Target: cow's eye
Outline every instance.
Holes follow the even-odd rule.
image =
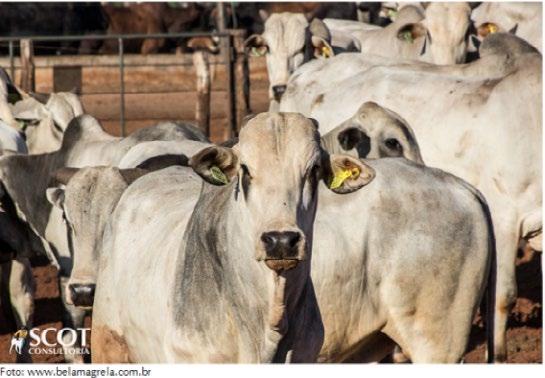
[[[386,139],[384,143],[388,149],[396,151],[402,151],[402,147],[398,140],[394,138],[388,138],[390,139]]]
[[[251,176],[249,172],[249,170],[247,166],[243,164],[241,164],[241,169],[242,173],[241,180],[242,187],[245,198],[248,196],[249,189],[251,181]]]
[[[308,176],[312,179],[317,179],[321,171],[321,167],[319,164],[315,164],[312,168],[310,172],[310,176]]]

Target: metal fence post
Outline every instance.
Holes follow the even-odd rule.
[[[120,71],[120,120],[121,136],[126,136],[125,123],[125,103],[124,72],[124,55],[123,42],[123,38],[119,37],[118,40],[119,65]]]
[[[14,56],[14,44],[12,40],[10,40],[9,43],[9,50],[10,70],[10,75],[12,82],[15,82],[15,75]]]
[[[226,114],[228,131],[228,138],[236,137],[237,133],[237,129],[235,115],[236,111],[234,90],[233,71],[233,57],[231,43],[231,35],[226,33],[225,5],[221,2],[217,3],[219,23],[218,28],[220,33],[224,33],[221,37],[221,51],[222,59],[226,69],[227,101]]]

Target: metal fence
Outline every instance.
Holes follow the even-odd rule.
[[[120,80],[120,89],[119,93],[120,99],[119,119],[121,130],[121,135],[126,135],[125,122],[125,68],[131,66],[138,66],[138,64],[127,65],[125,61],[126,54],[124,47],[127,40],[140,39],[144,40],[153,39],[177,40],[199,37],[219,38],[220,54],[221,60],[215,62],[226,66],[226,80],[227,98],[225,111],[231,136],[235,136],[239,126],[239,122],[249,110],[249,104],[237,104],[237,97],[235,90],[236,72],[247,72],[247,62],[245,56],[241,57],[244,53],[241,45],[244,35],[244,31],[238,30],[225,30],[218,32],[193,32],[171,33],[141,34],[97,35],[62,36],[34,36],[0,37],[0,45],[8,45],[9,57],[9,68],[12,79],[15,80],[15,54],[16,44],[20,45],[21,61],[21,70],[24,70],[24,60],[30,58],[24,56],[23,45],[28,44],[32,47],[35,43],[46,42],[60,42],[94,40],[98,41],[117,40],[118,50],[117,54]],[[238,79],[244,83],[242,87],[243,94],[239,98],[239,102],[244,101],[250,96],[246,93],[248,85],[246,81],[250,79],[246,76]],[[98,67],[106,65],[87,64],[81,67]],[[32,70],[36,68],[33,62],[33,55],[31,51],[30,55]],[[235,64],[246,65],[240,69],[235,69]],[[237,38],[236,49],[233,42],[233,37]],[[187,62],[180,61],[179,65],[187,65]],[[34,75],[33,71],[27,75]],[[167,65],[178,65],[170,63]]]

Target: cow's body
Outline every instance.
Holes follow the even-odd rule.
[[[537,51],[514,36],[494,34],[483,42],[480,60],[463,66],[439,67],[419,64],[409,65],[376,66],[361,71],[355,77],[339,83],[326,83],[337,88],[314,96],[314,106],[307,115],[317,118],[324,133],[352,115],[363,101],[375,101],[402,115],[413,126],[421,151],[423,160],[430,166],[438,167],[465,179],[483,193],[491,209],[495,229],[498,253],[498,281],[496,321],[499,348],[496,353],[498,359],[505,358],[505,330],[508,313],[516,298],[515,261],[519,238],[527,238],[535,248],[540,249],[542,188],[541,143],[542,120],[541,115],[541,56]],[[296,103],[289,101],[283,110],[296,111]],[[305,87],[301,85],[299,89],[286,91],[290,96]]]

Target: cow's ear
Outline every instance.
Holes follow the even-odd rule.
[[[268,51],[268,46],[265,40],[261,35],[257,34],[253,34],[244,41],[244,45],[247,53],[253,56],[264,56]]]
[[[63,209],[63,205],[65,196],[65,190],[59,187],[53,187],[51,188],[47,188],[46,191],[46,196],[48,201],[53,205],[59,208],[59,209]]]
[[[217,185],[225,185],[229,183],[234,176],[236,176],[239,166],[238,157],[234,149],[216,146],[212,146],[204,149],[195,155],[190,159],[189,164],[197,174],[210,184]]]
[[[323,178],[329,189],[336,193],[343,194],[353,192],[370,183],[375,178],[375,170],[360,160],[346,155],[329,155],[329,159],[324,166]]]
[[[320,37],[312,35],[314,36],[311,37],[311,41],[314,48],[314,57],[319,58],[329,58],[335,55],[332,46],[324,39]]]
[[[397,38],[401,40],[406,42],[413,43],[417,39],[426,35],[427,30],[425,26],[421,23],[411,23],[403,25],[398,31],[397,34]]]

